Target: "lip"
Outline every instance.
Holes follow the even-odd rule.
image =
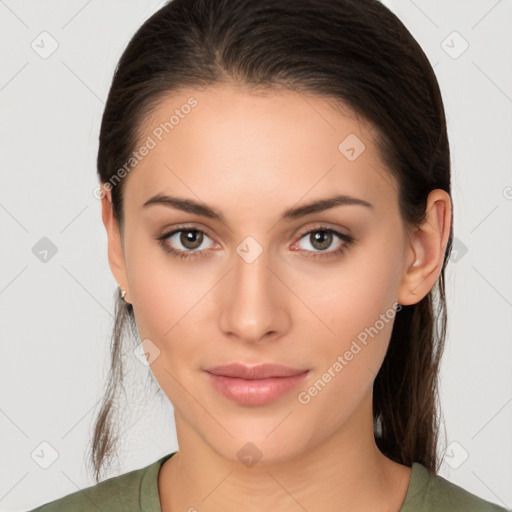
[[[232,363],[208,368],[205,372],[214,388],[224,396],[229,399],[242,405],[263,405],[273,402],[299,384],[309,373],[309,369],[298,369],[276,364],[263,364],[255,366],[249,366],[239,363]]]

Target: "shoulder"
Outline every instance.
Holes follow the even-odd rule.
[[[417,511],[428,512],[432,511],[439,512],[508,512],[507,509],[485,500],[469,492],[463,488],[449,481],[442,476],[430,473],[423,465],[416,463],[413,466],[413,473],[411,477],[411,481],[402,512]]]
[[[141,501],[148,500],[154,503],[154,497],[158,498],[157,476],[158,471],[166,456],[142,468],[114,477],[105,480],[99,483],[37,507],[29,512],[59,512],[63,511],[84,512],[98,512],[98,510],[107,510],[111,512],[121,511],[125,512],[141,510]]]
[[[97,484],[65,496],[45,504],[30,512],[58,512],[66,510],[72,510],[75,512],[97,512],[98,509],[111,511],[124,510],[125,503],[131,503],[138,504],[138,484],[140,481],[141,475],[145,468],[110,478]],[[123,488],[124,494],[120,493]]]

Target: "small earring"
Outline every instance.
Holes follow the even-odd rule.
[[[127,304],[129,303],[125,300],[126,290],[123,290],[120,286],[119,288],[119,293],[122,300]]]

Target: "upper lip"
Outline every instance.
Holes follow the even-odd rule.
[[[248,366],[241,363],[230,363],[209,368],[204,370],[212,374],[230,377],[235,377],[250,380],[263,379],[273,377],[286,377],[303,373],[309,370],[304,369],[297,369],[278,364],[267,363],[253,366]]]

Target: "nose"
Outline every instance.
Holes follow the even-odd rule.
[[[264,251],[253,261],[247,261],[236,253],[234,255],[234,267],[229,274],[223,281],[218,297],[221,309],[219,318],[221,331],[229,337],[248,343],[256,343],[260,341],[267,341],[281,337],[289,326],[289,315],[285,304],[286,288],[276,276],[275,271],[271,268],[268,253]]]

